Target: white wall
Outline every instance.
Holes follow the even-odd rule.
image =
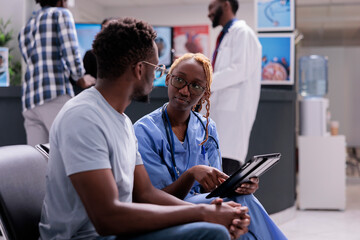
[[[73,7],[69,7],[69,10],[72,12],[75,22],[92,23],[101,23],[104,17],[104,7],[99,4],[95,2],[87,0],[76,0],[75,2],[75,6]]]
[[[302,56],[314,54],[328,56],[328,69],[329,91],[327,96],[329,99],[331,118],[340,122],[340,126],[339,133],[346,136],[347,145],[360,145],[360,130],[359,126],[360,120],[360,69],[357,65],[357,62],[360,55],[360,47],[340,47],[300,47],[299,46],[297,60]]]

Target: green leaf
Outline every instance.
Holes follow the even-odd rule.
[[[1,17],[0,19],[0,46],[5,46],[8,42],[12,40],[13,36],[13,30],[7,30],[7,27],[10,25],[11,21],[10,19],[8,20],[4,23],[4,21]]]

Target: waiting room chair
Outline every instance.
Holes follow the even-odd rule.
[[[45,186],[47,161],[42,154],[33,147],[28,145],[15,145],[11,146],[0,147],[0,227],[6,240],[18,240],[23,239],[30,240],[39,238],[38,224],[40,219],[42,205],[45,194]]]
[[[349,175],[354,176],[355,176],[355,170],[357,170],[357,173],[359,177],[360,175],[360,147],[352,146],[348,147],[347,148],[347,159],[346,157],[347,170],[349,170],[351,174]]]

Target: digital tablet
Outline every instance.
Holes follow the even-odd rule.
[[[37,144],[35,147],[38,151],[46,157],[47,160],[49,157],[50,146],[48,142],[47,144]]]
[[[245,182],[249,182],[251,177],[258,177],[264,173],[277,163],[281,157],[281,153],[270,153],[272,154],[267,154],[254,156],[241,167],[224,182],[205,197],[207,198],[218,197],[222,198],[227,197],[233,194],[235,189],[243,183]]]

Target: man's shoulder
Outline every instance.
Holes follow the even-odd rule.
[[[92,89],[86,89],[81,93],[75,97],[74,97],[67,102],[61,110],[60,113],[65,116],[69,116],[96,115],[100,114],[97,109],[98,109],[97,102],[98,102],[98,98],[97,96]]]
[[[239,20],[235,21],[233,25],[231,27],[229,31],[232,30],[230,31],[238,32],[251,31],[253,32],[252,28],[243,20]]]
[[[70,16],[72,19],[72,15],[71,13],[67,8],[57,7],[49,7],[45,8],[42,8],[39,12],[38,10],[37,15],[42,15],[55,16],[59,17],[60,16],[69,18]]]
[[[234,39],[235,38],[245,38],[251,40],[250,42],[256,43],[258,45],[260,44],[258,40],[258,38],[254,30],[243,20],[237,20],[229,30],[230,35],[232,35]]]

